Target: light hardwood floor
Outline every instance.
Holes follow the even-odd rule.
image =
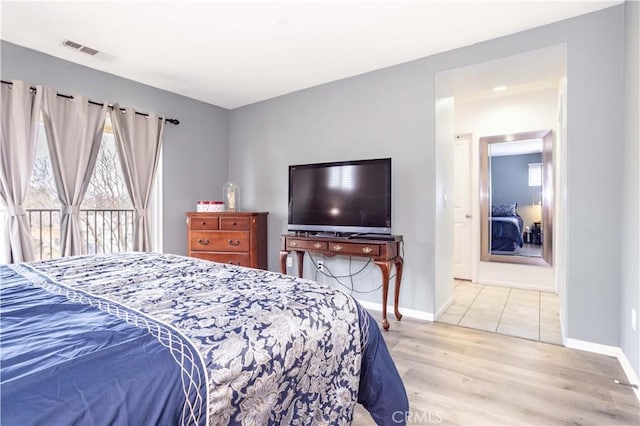
[[[401,322],[391,321],[391,330],[382,334],[405,384],[410,403],[410,424],[481,425],[558,425],[569,424],[600,425],[640,425],[640,406],[631,388],[614,384],[614,379],[627,380],[618,361],[614,358],[554,345],[450,325],[415,320],[405,317]],[[353,425],[375,425],[366,410],[358,404]],[[380,313],[371,312],[375,319],[380,318]]]

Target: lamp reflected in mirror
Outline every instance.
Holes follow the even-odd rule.
[[[553,142],[551,129],[513,134],[484,137],[480,137],[481,173],[480,179],[481,211],[481,260],[486,261],[550,266],[552,257],[552,198],[553,191],[551,171]]]

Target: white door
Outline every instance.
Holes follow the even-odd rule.
[[[471,135],[466,134],[464,135],[456,135],[454,142],[454,188],[453,213],[454,239],[453,270],[454,278],[467,280],[471,280],[471,251],[472,247],[471,242],[472,237],[471,232],[471,210],[470,206],[471,166],[470,158],[471,148]]]

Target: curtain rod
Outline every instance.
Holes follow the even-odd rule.
[[[166,118],[165,121],[175,125],[177,125],[181,122],[178,119]],[[74,99],[73,95],[68,95],[57,93],[57,96],[62,97],[68,99]],[[104,106],[104,104],[90,100],[88,100],[89,103],[95,105],[100,106]],[[136,114],[148,117],[149,114],[135,111]],[[9,81],[1,80],[0,81],[4,84],[12,85],[13,83]],[[31,91],[35,93],[37,90],[34,86],[30,86]],[[108,108],[113,109],[113,105],[107,105]],[[123,111],[126,109],[122,108],[120,109]]]

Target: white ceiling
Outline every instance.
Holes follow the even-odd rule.
[[[454,96],[456,104],[466,103],[549,90],[557,90],[561,77],[566,76],[566,44],[558,44],[497,59],[450,70],[439,73],[439,81],[446,89],[447,93],[440,94]]]
[[[390,1],[176,1],[123,1],[18,2],[2,0],[0,4],[1,23],[0,38],[30,48],[70,61],[223,107],[234,108],[291,92],[524,30],[615,5],[623,1]],[[93,57],[62,46],[62,42],[67,39],[101,51]]]

